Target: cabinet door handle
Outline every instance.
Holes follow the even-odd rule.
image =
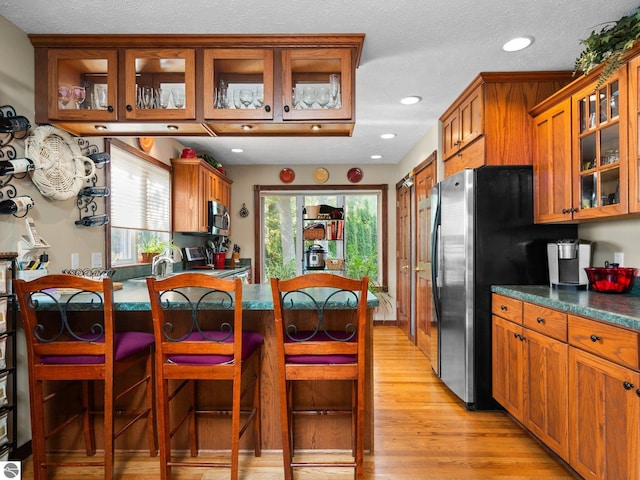
[[[623,385],[624,389],[627,390],[631,390],[634,386],[635,385],[629,382],[625,381],[624,380]]]
[[[522,336],[524,335],[519,335],[519,339],[522,341],[526,341],[526,337]]]
[[[544,318],[540,317],[537,317],[536,319],[537,323],[541,324],[544,323]]]
[[[505,305],[501,305],[500,308],[502,311],[506,311],[507,310],[507,306]]]
[[[570,213],[570,210],[568,209],[562,209],[562,213],[565,214]]]
[[[516,333],[514,333],[514,338],[520,338],[520,334]]]
[[[573,207],[570,209],[571,214],[572,213],[574,213],[578,211],[578,209]]]
[[[284,111],[287,112],[291,111],[290,110],[290,107],[287,105],[284,106]]]
[[[266,112],[270,112],[271,110],[271,109],[270,105],[265,105],[264,109],[265,109]],[[287,109],[286,111],[288,111]]]
[[[114,110],[113,106],[109,105],[107,108],[107,109],[109,112],[113,112]]]
[[[640,388],[636,390],[636,393],[639,398],[640,396]]]
[[[130,112],[131,111],[133,110],[132,106],[128,104],[127,106],[126,104],[126,110]]]
[[[591,341],[595,343],[596,342],[602,339],[600,338],[602,337],[599,337],[594,334],[593,333],[590,337]]]

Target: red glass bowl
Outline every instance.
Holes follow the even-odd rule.
[[[618,267],[614,268],[604,267],[587,267],[585,269],[589,282],[590,289],[598,292],[607,293],[626,293],[632,288],[638,268]]]

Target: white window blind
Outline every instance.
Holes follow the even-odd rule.
[[[170,172],[121,149],[112,144],[111,149],[111,226],[115,228],[123,228],[164,232],[170,232]]]

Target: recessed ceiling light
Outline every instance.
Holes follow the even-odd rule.
[[[379,154],[373,154],[375,155],[371,155],[370,158],[375,160],[377,159],[381,159],[383,156]]]
[[[511,52],[518,51],[526,48],[530,46],[534,41],[534,37],[530,36],[524,36],[522,37],[518,37],[511,40],[505,43],[502,47],[504,51]]]
[[[233,148],[232,147],[231,152],[236,153],[242,153],[243,151],[243,149],[239,148]]]
[[[391,139],[395,137],[397,135],[393,133],[386,133],[379,136],[383,139]]]
[[[409,97],[405,97],[400,100],[400,103],[406,105],[411,105],[419,103],[422,99],[422,97],[418,96],[407,96]]]

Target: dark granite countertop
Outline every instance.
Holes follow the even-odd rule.
[[[547,286],[521,285],[515,286],[505,285],[503,286],[492,286],[492,292],[510,296],[521,300],[596,319],[640,330],[640,297],[633,292],[628,294],[612,294],[600,293],[587,290],[558,289]]]

